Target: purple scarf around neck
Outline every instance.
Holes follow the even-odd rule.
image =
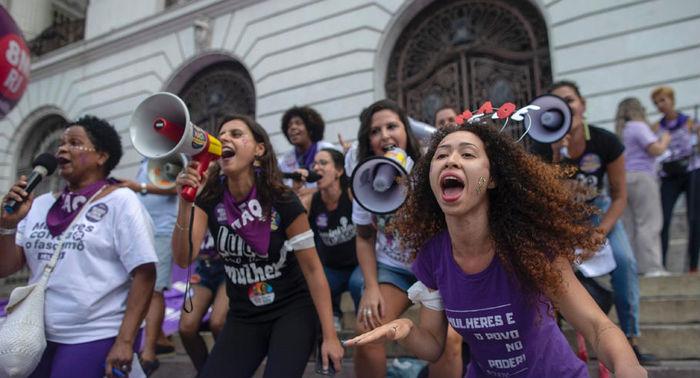
[[[227,223],[235,232],[238,235],[245,240],[249,247],[259,256],[265,258],[268,256],[268,251],[270,243],[271,221],[264,213],[262,206],[257,198],[256,186],[253,186],[246,198],[239,202],[235,200],[227,187],[224,191],[222,204],[226,214]]]
[[[688,116],[678,111],[678,115],[676,119],[672,121],[668,121],[665,116],[661,119],[660,124],[662,129],[670,131],[673,131],[679,128],[680,126],[684,126],[687,122]]]
[[[314,142],[305,153],[301,154],[296,148],[295,151],[297,162],[300,168],[311,170],[318,147],[318,143]]]
[[[46,222],[50,234],[54,237],[59,235],[70,225],[73,220],[80,212],[82,208],[94,194],[98,192],[104,186],[110,184],[113,180],[102,179],[75,192],[71,192],[67,185],[59,197],[50,208],[47,215]]]

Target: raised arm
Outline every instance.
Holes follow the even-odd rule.
[[[185,268],[191,264],[196,258],[200,250],[200,247],[206,233],[208,217],[204,211],[198,207],[180,198],[178,208],[178,213],[172,237],[172,243],[173,259],[178,266]],[[189,251],[189,241],[190,223],[192,233],[192,255],[190,260]],[[190,214],[194,206],[194,221],[190,222]]]
[[[646,377],[646,372],[639,364],[631,347],[622,331],[605,315],[576,278],[570,265],[565,259],[558,258],[555,263],[562,276],[562,287],[556,294],[548,292],[548,296],[564,317],[575,329],[582,333],[595,350],[598,357],[610,370],[614,372],[616,377]]]
[[[13,214],[8,214],[1,205],[0,208],[0,278],[6,277],[20,270],[25,265],[25,257],[22,248],[16,245],[15,239],[17,225],[27,214],[32,205],[33,197],[23,190],[27,186],[26,176],[21,176],[19,180],[13,186],[8,193],[3,199],[2,204],[10,200],[15,200],[20,204],[17,210]]]
[[[172,241],[173,259],[178,266],[185,268],[191,264],[197,256],[206,231],[208,218],[204,211],[192,203],[186,201],[178,194],[182,192],[182,186],[200,187],[204,181],[197,171],[198,161],[191,161],[185,171],[177,176],[176,184],[179,200],[177,217],[172,237]],[[192,233],[192,255],[189,259],[189,236],[190,230]],[[191,220],[191,213],[194,218]]]
[[[653,156],[658,156],[665,152],[671,140],[669,132],[663,132],[661,136],[657,141],[650,144],[646,147],[646,152]]]

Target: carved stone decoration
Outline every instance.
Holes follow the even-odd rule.
[[[208,18],[200,18],[194,21],[194,33],[195,49],[198,53],[211,48],[212,39],[211,20]]]
[[[191,121],[211,133],[216,133],[219,124],[224,116],[232,114],[255,115],[255,92],[252,80],[246,70],[239,64],[235,62],[223,62],[205,68],[191,79],[180,92],[180,96],[186,104],[190,112]]]
[[[509,100],[522,107],[541,92],[551,83],[551,69],[546,25],[540,13],[530,2],[517,0],[442,0],[435,1],[419,13],[404,29],[392,51],[387,72],[386,91],[388,97],[396,100],[405,107],[410,116],[432,124],[435,110],[448,103],[462,109],[475,109],[485,101],[490,99],[495,107]],[[519,130],[513,128],[512,133],[519,138]]]

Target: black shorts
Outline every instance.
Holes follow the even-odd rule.
[[[232,317],[230,312],[223,329],[220,333],[213,348],[199,377],[205,378],[232,377],[250,378],[258,368],[265,357],[267,357],[264,377],[301,377],[305,369],[317,340],[318,318],[314,306],[310,305],[288,311],[279,317],[270,321],[255,323],[241,321]]]

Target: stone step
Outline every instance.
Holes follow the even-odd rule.
[[[700,324],[669,325],[663,324],[657,324],[653,325],[640,325],[642,335],[638,340],[642,352],[654,354],[658,358],[662,360],[700,360]],[[564,332],[571,345],[575,345],[575,333],[571,326],[564,324]],[[588,349],[590,356],[596,356],[589,344]]]
[[[646,366],[650,378],[696,378],[700,376],[700,360],[671,361],[659,360],[659,366]],[[177,354],[177,355],[160,358],[161,366],[151,377],[156,378],[188,378],[195,377],[195,371],[187,356],[183,354]],[[335,374],[336,378],[354,378],[355,376],[353,360],[346,357],[343,361],[342,371]],[[315,364],[310,362],[307,365],[303,378],[316,378],[320,376],[315,373]],[[596,360],[592,360],[588,362],[589,373],[591,377],[598,377],[598,364]],[[254,376],[255,378],[261,377],[264,370],[264,363]]]
[[[659,298],[643,298],[640,302],[640,324],[675,324],[700,323],[700,297],[695,298],[677,297],[661,297]],[[618,320],[614,306],[608,317],[617,324]]]
[[[659,366],[644,366],[648,373],[648,378],[695,378],[700,377],[700,360],[688,360],[686,361],[659,361]],[[589,375],[593,378],[599,377],[599,370],[597,360],[591,360],[588,364]]]
[[[700,297],[700,274],[683,274],[678,276],[656,277],[640,277],[640,294],[643,299],[647,297],[672,296],[673,297]]]

